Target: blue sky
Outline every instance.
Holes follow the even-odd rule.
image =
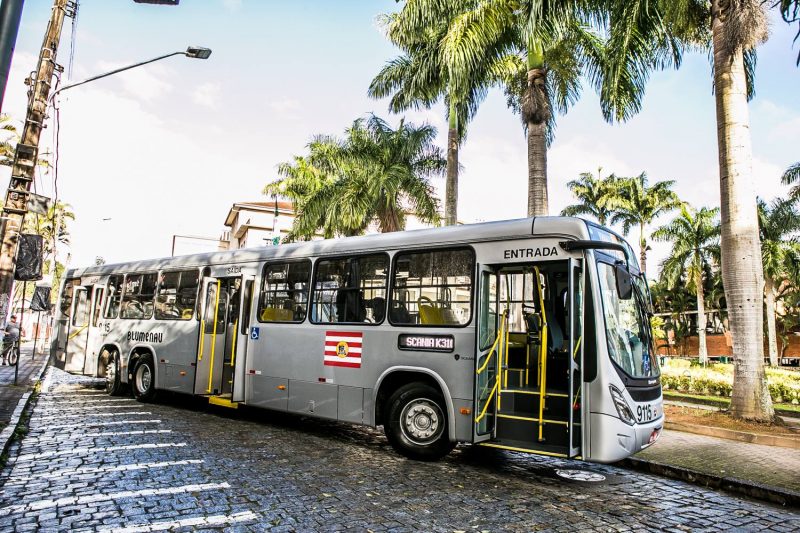
[[[169,255],[172,234],[217,236],[233,201],[260,200],[263,185],[275,177],[275,165],[302,151],[312,134],[341,132],[353,119],[373,111],[387,118],[386,102],[368,99],[366,89],[375,72],[396,53],[381,34],[376,16],[399,8],[393,0],[309,1],[185,0],[177,7],[145,6],[129,0],[82,0],[77,24],[72,81],[195,44],[214,49],[208,62],[177,57],[63,93],[60,99],[59,197],[73,205],[78,216],[72,228],[72,264],[84,266],[100,254],[110,262]],[[556,140],[549,153],[551,212],[556,213],[571,201],[564,184],[584,171],[634,175],[646,170],[651,180],[674,179],[680,196],[696,205],[717,205],[719,198],[714,104],[708,56],[700,52],[687,55],[681,70],[656,73],[649,84],[642,112],[624,125],[607,125],[602,119],[594,90],[586,88],[579,103],[558,121]],[[512,218],[525,215],[526,173],[525,139],[519,119],[506,108],[502,94],[492,93],[478,112],[461,155],[460,219],[465,222]],[[774,18],[770,41],[759,49],[756,99],[750,104],[756,176],[759,194],[767,198],[786,193],[778,183],[781,171],[800,158],[800,101],[796,96],[800,80],[800,70],[795,65],[797,46],[791,47],[795,29]],[[25,104],[24,75],[33,69],[51,4],[48,0],[27,0],[3,111],[22,118]],[[443,110],[437,106],[433,110],[406,114],[412,122],[429,121],[440,129],[440,145],[444,146]],[[71,29],[67,23],[58,62],[68,65]],[[651,269],[667,252],[663,245],[653,247]],[[52,190],[52,177],[44,176],[38,187],[46,193]],[[44,145],[52,145],[52,125],[43,136]]]

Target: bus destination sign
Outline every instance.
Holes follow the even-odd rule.
[[[454,350],[455,341],[453,335],[437,335],[415,334],[401,334],[398,338],[398,349],[404,350],[442,352],[450,353]]]

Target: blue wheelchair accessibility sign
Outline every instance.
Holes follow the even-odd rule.
[[[258,327],[252,327],[251,330],[250,338],[253,340],[258,340],[260,335],[260,328]]]

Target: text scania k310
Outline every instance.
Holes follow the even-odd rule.
[[[70,372],[105,377],[110,394],[120,394],[130,387],[135,398],[147,402],[160,390],[208,397],[209,402],[234,408],[240,404],[372,426],[383,425],[390,444],[402,455],[419,459],[437,459],[459,442],[599,462],[617,461],[655,443],[663,426],[662,392],[649,322],[649,292],[630,246],[614,232],[578,218],[539,217],[526,219],[299,243],[68,270],[61,292],[52,352],[58,365]]]

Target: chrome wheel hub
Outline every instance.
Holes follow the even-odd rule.
[[[405,437],[412,442],[419,445],[426,445],[431,443],[438,439],[442,432],[444,427],[443,422],[443,414],[436,403],[426,399],[416,399],[405,406],[401,414],[401,428]]]
[[[116,359],[112,355],[109,360],[106,366],[106,387],[109,391],[113,388],[116,378]]]
[[[151,385],[152,377],[150,368],[146,365],[140,365],[137,370],[136,375],[137,384],[139,391],[144,392],[148,391]]]

